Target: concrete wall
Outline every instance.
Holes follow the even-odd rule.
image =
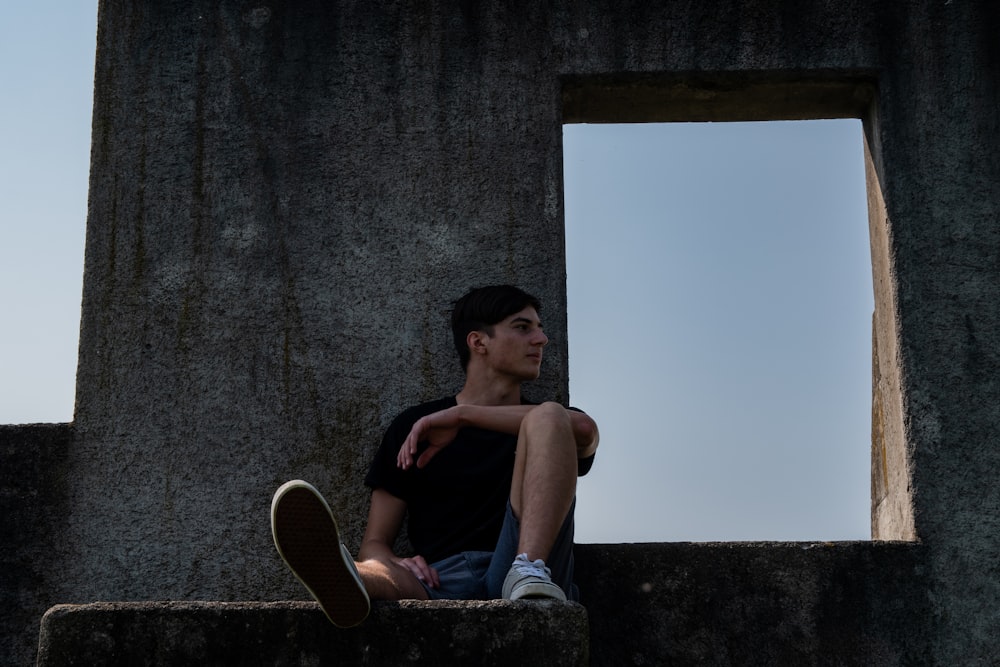
[[[223,0],[104,1],[100,9],[90,198],[75,431],[66,459],[61,538],[46,547],[54,565],[42,596],[54,602],[160,599],[277,599],[299,594],[273,557],[265,512],[272,489],[290,476],[312,479],[328,496],[356,549],[366,508],[361,478],[383,425],[404,404],[456,390],[461,380],[444,327],[449,301],[474,284],[511,280],[542,296],[553,345],[536,395],[566,399],[561,124],[584,120],[717,120],[859,116],[865,125],[876,303],[873,535],[882,539],[921,540],[924,574],[914,585],[934,602],[920,618],[930,628],[926,656],[940,664],[992,659],[999,634],[1000,446],[1000,307],[1000,164],[997,120],[1000,10],[985,0],[811,0],[785,4],[761,0],[507,3],[394,1],[362,3],[304,0],[291,6]]]
[[[53,594],[60,582],[60,572],[53,556],[53,548],[61,541],[67,509],[66,500],[68,451],[73,441],[73,430],[70,424],[37,424],[33,425],[0,425],[0,558],[0,665],[25,665],[31,663],[38,634],[40,615],[54,602]]]
[[[916,543],[859,542],[855,543],[745,543],[577,545],[578,581],[589,616],[591,661],[595,665],[757,665],[766,666],[849,665],[912,665],[935,664],[930,597],[926,585],[925,549]]]
[[[458,390],[463,379],[446,324],[451,302],[474,284],[513,281],[540,295],[553,344],[536,395],[566,400],[566,339],[558,88],[540,52],[508,65],[509,32],[500,19],[472,6],[331,3],[324,0],[287,5],[238,2],[104,2],[100,10],[92,168],[73,465],[74,479],[65,599],[285,597],[295,589],[272,558],[267,513],[271,493],[283,480],[302,476],[319,486],[342,518],[349,545],[357,549],[368,502],[361,480],[384,426],[405,405]],[[522,45],[546,40],[546,24],[534,19]]]
[[[1000,460],[1000,348],[996,335],[1000,319],[1000,163],[994,157],[1000,145],[996,111],[1000,106],[997,67],[1000,62],[1000,42],[989,35],[1000,28],[1000,8],[989,2],[952,3],[928,2],[909,7],[889,2],[878,16],[885,30],[880,40],[879,103],[871,124],[873,160],[885,205],[887,264],[895,311],[894,323],[884,313],[879,346],[880,368],[890,365],[898,378],[901,423],[886,430],[903,432],[892,448],[904,450],[910,473],[914,534],[927,547],[930,595],[934,598],[932,655],[941,665],[995,660],[1000,634],[1000,581],[996,557],[1000,543],[1000,486],[996,483]],[[895,356],[888,360],[882,355],[882,341],[894,337]]]
[[[72,500],[66,594],[137,599],[152,595],[208,599],[236,594],[281,597],[291,592],[283,572],[272,563],[264,509],[272,489],[289,476],[313,479],[344,518],[349,545],[358,546],[367,495],[359,482],[383,426],[403,405],[458,389],[462,378],[449,346],[445,316],[450,301],[474,284],[511,280],[541,294],[553,345],[537,395],[566,399],[561,128],[564,89],[588,100],[588,82],[635,88],[637,79],[667,75],[687,88],[729,91],[728,114],[748,115],[746,89],[761,91],[755,115],[819,115],[824,91],[840,116],[864,108],[853,92],[879,61],[871,22],[857,27],[860,6],[818,4],[775,15],[767,3],[622,8],[593,4],[503,6],[486,3],[298,3],[293,8],[236,2],[102,4],[96,80],[92,177],[85,276]]]

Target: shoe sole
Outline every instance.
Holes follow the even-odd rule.
[[[515,586],[509,595],[509,600],[551,600],[566,601],[566,597],[563,591],[556,584],[526,584],[519,587]]]
[[[327,503],[313,486],[301,480],[294,480],[283,485],[274,493],[271,506],[272,534],[277,551],[296,577],[316,600],[329,620],[337,627],[346,628],[359,625],[370,612],[370,600],[355,567],[353,558],[341,541],[336,522]]]

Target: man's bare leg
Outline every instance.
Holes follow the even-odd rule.
[[[566,516],[570,509],[576,492],[577,468],[576,446],[569,416],[565,408],[555,403],[543,403],[532,410],[522,420],[518,440],[510,499],[513,511],[520,523],[519,553],[527,553],[529,560],[547,559]]]
[[[379,560],[372,559],[355,563],[366,589],[371,599],[390,600],[413,599],[428,600],[427,592],[415,575],[405,568],[394,563],[387,563]]]

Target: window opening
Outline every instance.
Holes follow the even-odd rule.
[[[872,273],[868,237],[862,130],[860,120],[694,123],[565,124],[564,148],[570,391],[572,402],[594,414],[602,428],[602,449],[593,471],[579,485],[577,539],[581,542],[870,539],[870,449]]]

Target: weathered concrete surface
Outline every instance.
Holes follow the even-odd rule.
[[[576,551],[586,613],[577,605],[494,602],[452,603],[378,603],[364,625],[346,632],[332,628],[313,602],[249,603],[102,603],[53,607],[41,623],[39,665],[106,664],[456,664],[538,665],[587,664],[614,667],[625,665],[928,665],[930,603],[924,584],[923,546],[910,543],[680,544],[580,545]]]
[[[294,590],[272,557],[266,511],[274,488],[289,478],[307,478],[323,492],[340,518],[350,548],[358,548],[369,497],[361,481],[384,426],[404,405],[458,390],[462,377],[446,323],[451,302],[472,285],[509,280],[539,294],[550,338],[545,375],[533,395],[565,401],[566,343],[558,85],[539,54],[508,63],[508,18],[471,5],[357,4],[313,0],[294,4],[159,0],[100,4],[90,198],[77,400],[70,529],[62,549],[66,575],[61,600],[281,598]],[[520,18],[536,40],[548,39],[539,8]]]
[[[692,543],[613,545],[581,545],[577,546],[578,580],[590,621],[592,664],[605,666],[640,665],[855,665],[874,666],[931,664],[931,605],[926,585],[925,549],[916,543]]]
[[[566,351],[561,144],[564,87],[589,95],[588,76],[606,90],[663,72],[695,91],[725,91],[725,113],[753,114],[810,115],[838,96],[834,116],[859,111],[871,96],[856,96],[862,81],[871,84],[880,62],[878,22],[867,2],[810,3],[779,11],[768,2],[611,5],[599,2],[514,6],[456,2],[359,4],[313,0],[290,6],[241,1],[101,3],[87,248],[69,530],[60,554],[66,564],[62,600],[285,598],[292,590],[271,556],[265,514],[271,491],[288,478],[308,478],[331,500],[352,550],[358,547],[368,496],[360,481],[386,421],[407,403],[457,390],[461,380],[445,324],[449,302],[474,283],[513,281],[542,296],[550,347],[536,397],[566,399]]]
[[[53,548],[61,538],[67,509],[65,503],[68,450],[72,443],[73,430],[70,424],[37,424],[33,425],[0,425],[0,665],[29,665],[33,660],[39,619],[44,611],[58,600],[51,596],[60,575],[52,554]]]
[[[1000,65],[1000,4],[985,2],[880,3],[879,21],[893,32],[879,40],[878,105],[866,124],[872,160],[885,205],[885,256],[875,258],[876,277],[886,276],[892,291],[883,298],[876,284],[876,320],[880,369],[898,384],[899,420],[884,432],[897,435],[891,447],[910,469],[908,492],[912,499],[914,535],[927,547],[927,588],[933,602],[929,656],[938,664],[990,664],[1000,655],[1000,496],[1000,338],[1000,162],[996,158],[1000,145],[1000,77],[996,76]],[[890,304],[890,311],[878,311],[879,301]]]
[[[41,667],[62,667],[70,665],[240,665],[432,665],[581,667],[588,664],[587,613],[576,603],[536,603],[499,601],[471,603],[409,601],[397,603],[376,603],[369,618],[359,627],[344,630],[333,627],[314,602],[234,603],[151,602],[60,605],[48,611],[42,621],[37,664]]]
[[[511,4],[440,1],[252,3],[241,0],[103,1],[100,7],[93,146],[75,432],[56,494],[66,527],[38,549],[53,561],[36,597],[53,601],[289,598],[296,589],[272,554],[265,511],[273,488],[291,476],[314,480],[340,515],[350,547],[357,548],[367,497],[359,482],[382,427],[403,404],[455,390],[461,380],[444,325],[449,301],[473,284],[512,280],[541,295],[552,343],[538,397],[566,399],[561,129],[564,120],[689,120],[861,115],[867,142],[875,297],[877,475],[874,536],[921,541],[924,575],[915,585],[932,603],[917,625],[926,631],[928,661],[940,664],[987,663],[1000,653],[1000,483],[1000,159],[999,5],[985,0],[845,0],[612,3],[596,0]],[[907,559],[885,567],[910,571]]]

